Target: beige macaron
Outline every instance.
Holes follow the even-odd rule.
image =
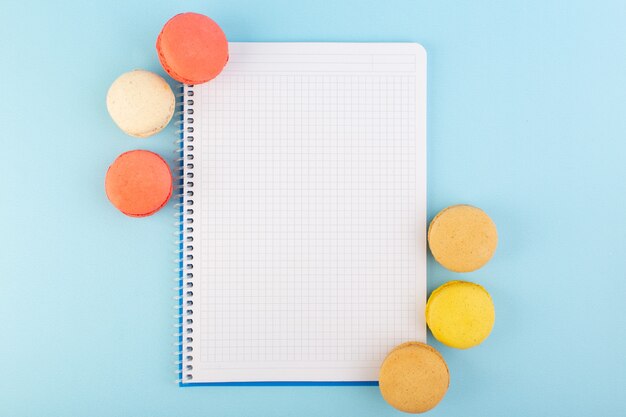
[[[486,264],[492,257],[496,249],[498,241],[498,236],[495,224],[483,210],[469,205],[455,205],[447,208],[438,213],[431,222],[428,231],[428,243],[434,258],[443,266],[449,270],[456,272],[469,272],[478,269]]]
[[[107,109],[114,122],[126,133],[134,137],[145,138],[157,133],[167,126],[173,115],[175,106],[175,97],[168,83],[160,76],[149,71],[141,70],[135,70],[123,74],[114,81],[107,93]]]
[[[384,399],[392,406],[401,411],[409,413],[423,413],[433,408],[442,400],[449,386],[449,371],[444,359],[433,347],[419,342],[408,342],[398,346],[391,351],[384,360],[379,373],[379,388]]]

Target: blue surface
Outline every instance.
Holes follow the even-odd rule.
[[[124,136],[107,116],[104,100],[108,85],[122,72],[138,67],[161,72],[153,46],[162,23],[179,11],[194,10],[214,17],[233,41],[418,41],[429,52],[429,216],[450,204],[464,202],[483,207],[497,223],[502,241],[492,262],[479,272],[463,275],[447,272],[429,260],[429,289],[451,279],[465,278],[484,284],[494,296],[498,318],[492,335],[483,345],[468,351],[451,350],[429,339],[446,357],[452,376],[449,394],[431,416],[626,416],[626,242],[626,4],[623,0],[429,1],[234,0],[209,2],[123,1],[29,3],[3,0],[0,9],[0,108],[3,148],[0,159],[2,239],[0,243],[0,416],[295,416],[370,416],[401,415],[386,405],[375,387],[206,387],[180,389],[174,382],[174,318],[173,205],[145,220],[123,217],[108,203],[102,186],[106,168],[120,152],[141,147],[171,155],[174,127],[146,141]]]

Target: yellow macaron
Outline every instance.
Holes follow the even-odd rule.
[[[480,285],[465,281],[451,281],[439,287],[430,295],[426,307],[426,321],[434,337],[442,343],[453,348],[464,349],[473,347],[483,342],[491,333],[495,320],[495,310],[493,302],[488,292]]]
[[[393,349],[384,360],[379,373],[379,388],[384,399],[392,406],[401,411],[409,413],[423,413],[435,407],[445,395],[449,385],[449,371],[444,359],[433,347],[419,342],[409,342],[400,345]]]
[[[495,224],[483,210],[469,205],[455,205],[447,208],[438,213],[431,222],[428,231],[428,243],[434,258],[444,267],[455,272],[468,272],[473,271],[485,265],[492,257],[496,249],[498,241],[498,236]]]

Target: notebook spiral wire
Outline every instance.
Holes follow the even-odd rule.
[[[176,202],[174,208],[176,245],[174,261],[176,265],[175,290],[176,294],[175,317],[175,350],[174,354],[177,359],[175,363],[177,376],[176,383],[180,384],[191,381],[193,377],[193,280],[193,252],[194,230],[193,226],[194,166],[193,144],[194,140],[194,95],[193,86],[181,85],[177,88],[175,113],[174,114],[176,130],[174,169],[174,193]]]

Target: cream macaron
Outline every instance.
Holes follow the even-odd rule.
[[[109,88],[106,99],[108,112],[113,120],[121,130],[129,135],[140,138],[145,138],[157,133],[166,127],[173,115],[175,107],[175,97],[168,83],[160,76],[149,71],[141,70],[135,70],[123,74],[117,78]]]

